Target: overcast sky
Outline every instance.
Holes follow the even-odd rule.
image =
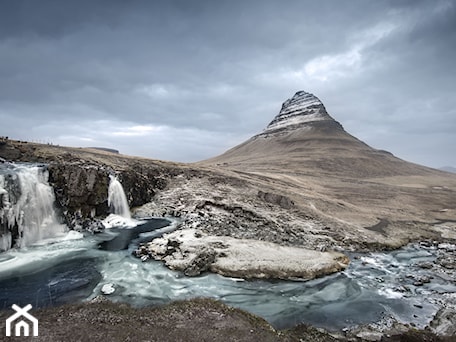
[[[196,161],[214,156],[260,132],[278,113],[283,102],[299,90],[311,92],[321,99],[330,115],[340,122],[348,132],[376,148],[387,150],[406,160],[434,167],[456,164],[456,1],[349,0],[317,1],[213,1],[127,1],[1,0],[0,5],[0,134],[13,138],[73,146],[100,146],[118,149],[122,153],[176,161]]]

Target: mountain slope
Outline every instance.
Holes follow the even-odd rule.
[[[435,171],[426,167],[406,162],[385,151],[377,150],[369,146],[346,132],[340,123],[333,119],[327,112],[322,102],[314,95],[300,90],[294,96],[283,103],[281,110],[264,131],[221,155],[202,162],[204,164],[216,165],[236,169],[255,171],[270,171],[274,170],[282,172],[304,170],[350,177],[380,177],[396,175],[425,175]]]
[[[456,168],[451,166],[446,166],[441,168],[440,169],[440,170],[452,173],[456,173]]]

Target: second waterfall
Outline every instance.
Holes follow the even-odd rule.
[[[110,175],[110,182],[108,190],[108,204],[112,213],[123,217],[129,219],[131,218],[130,210],[126,196],[122,185],[119,181],[114,175]]]

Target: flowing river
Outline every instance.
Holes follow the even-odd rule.
[[[143,262],[130,254],[139,242],[148,240],[172,228],[162,220],[152,220],[133,228],[115,228],[96,235],[83,234],[72,232],[57,240],[16,250],[12,249],[0,255],[0,308],[9,308],[12,304],[25,305],[31,303],[35,308],[91,299],[101,294],[103,286],[114,291],[109,297],[113,301],[127,302],[136,306],[164,304],[173,300],[197,297],[211,297],[261,316],[278,328],[283,328],[304,322],[331,329],[339,329],[356,324],[374,322],[382,318],[393,316],[404,322],[412,322],[419,327],[425,326],[432,318],[438,307],[440,293],[456,292],[456,283],[442,274],[417,266],[435,260],[437,248],[411,245],[393,252],[385,253],[351,254],[352,263],[344,272],[306,282],[253,280],[247,281],[208,274],[191,278],[170,270],[157,261]],[[425,279],[424,283],[415,284],[417,278]]]
[[[175,228],[177,221],[154,219],[137,222],[121,217],[113,216],[108,219],[112,227],[99,234],[81,233],[65,230],[59,224],[55,224],[57,232],[54,237],[37,239],[35,235],[22,235],[31,242],[18,248],[11,248],[0,254],[0,309],[10,308],[12,304],[24,305],[31,304],[36,308],[89,300],[101,295],[108,296],[110,300],[129,303],[135,306],[157,305],[180,299],[199,297],[211,297],[261,316],[277,328],[286,328],[302,322],[334,330],[393,317],[403,323],[412,323],[419,328],[426,326],[440,306],[443,293],[456,293],[456,281],[434,267],[426,267],[434,262],[442,248],[456,248],[452,245],[412,244],[393,252],[383,253],[349,254],[352,262],[344,272],[305,282],[293,281],[276,281],[235,279],[207,273],[198,277],[186,277],[182,273],[170,270],[157,261],[143,262],[131,254],[140,242],[148,241]],[[6,194],[7,183],[4,176],[0,180],[0,189]],[[14,207],[4,199],[3,210]],[[43,222],[49,228],[52,222],[45,218]]]

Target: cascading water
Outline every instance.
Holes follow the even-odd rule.
[[[114,175],[110,175],[110,182],[108,190],[108,204],[113,214],[121,216],[124,218],[130,219],[131,217],[130,211],[127,199],[122,185]]]
[[[67,227],[59,222],[54,206],[55,198],[52,187],[48,183],[49,172],[43,166],[19,164],[2,164],[0,167],[0,250],[7,250],[14,246],[19,247],[25,247],[43,239],[55,237],[64,233],[67,231]]]

